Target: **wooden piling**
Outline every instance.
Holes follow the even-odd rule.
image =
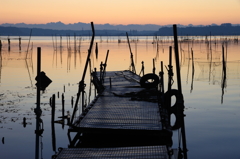
[[[164,93],[164,76],[163,65],[163,61],[161,61],[161,66],[160,79],[161,77],[160,86],[160,92],[163,93]]]
[[[109,52],[109,50],[107,50],[106,58],[105,59],[105,63],[103,65],[103,71],[101,79],[100,80],[102,84],[104,81],[105,74],[107,63]]]
[[[141,74],[142,73],[144,77],[144,61],[141,62],[142,66],[141,71],[140,70],[139,77]]]
[[[181,77],[180,69],[179,56],[178,44],[177,31],[177,27],[175,23],[173,26],[174,41],[175,53],[176,69],[177,79],[178,89],[181,94],[182,94]],[[185,129],[184,116],[182,116],[182,122],[183,120],[181,130],[182,136],[182,140],[184,159],[187,159],[187,153],[186,138]]]
[[[53,94],[52,97],[52,105],[51,116],[51,120],[52,134],[52,148],[55,153],[56,151],[56,144],[55,129],[54,121],[55,119],[55,94]]]
[[[65,104],[64,93],[62,93],[62,127],[64,130],[64,123],[65,119],[64,121],[65,111]]]
[[[2,50],[2,43],[0,39],[0,53]]]
[[[65,104],[64,93],[62,93],[62,117],[64,117],[65,108]]]
[[[110,84],[110,88],[112,88],[112,86],[111,77],[109,78]]]
[[[155,65],[155,61],[153,57],[153,74],[155,74],[155,69],[156,71]]]
[[[82,109],[83,111],[84,101],[84,88],[85,86],[84,81],[88,65],[90,58],[90,56],[91,54],[94,41],[95,35],[94,25],[92,21],[91,23],[92,31],[92,37],[88,51],[88,54],[85,65],[82,77],[82,79],[79,84],[79,88],[78,90],[77,97],[74,108],[72,115],[71,122],[70,124],[74,123],[73,122],[76,111],[77,111],[78,103],[81,93],[82,95]]]
[[[38,133],[40,129],[39,124],[40,126],[40,118],[41,114],[40,103],[40,90],[41,82],[41,78],[38,79],[37,90],[37,95],[36,99],[38,101],[36,102],[37,104],[35,109],[36,119],[36,129],[35,131],[36,135],[36,139],[35,144],[36,142],[35,151],[35,159],[38,159],[39,157],[39,135]],[[41,67],[41,47],[38,47],[37,50],[37,77],[40,77]]]
[[[71,105],[73,109],[73,107],[74,99],[73,101],[74,97],[72,95],[71,100]]]
[[[131,48],[129,39],[128,34],[127,32],[126,32],[128,44],[130,52],[130,57],[131,63],[130,67],[133,69],[131,71],[134,73],[136,73],[135,64],[134,63],[133,56]]]
[[[172,70],[173,66],[172,68],[172,46],[169,46],[169,58],[168,73],[168,91],[170,91],[171,90],[172,82],[173,71]]]

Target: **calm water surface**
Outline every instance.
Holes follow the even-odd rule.
[[[32,37],[28,46],[28,37],[22,37],[21,52],[19,48],[18,37],[11,37],[11,47],[9,52],[8,48],[7,37],[1,37],[3,45],[0,62],[0,138],[2,141],[0,144],[0,159],[35,158],[35,133],[36,125],[34,109],[36,106],[36,89],[35,85],[36,69],[36,61],[37,47],[41,47],[42,51],[42,70],[53,81],[41,96],[41,103],[43,126],[44,131],[40,140],[40,158],[48,159],[55,154],[52,145],[51,114],[51,108],[49,104],[49,100],[52,95],[56,94],[56,121],[62,113],[61,104],[61,95],[64,94],[65,98],[65,111],[72,112],[71,99],[76,99],[76,94],[78,90],[78,83],[81,79],[83,70],[85,63],[90,41],[89,37],[76,37],[76,43],[74,43],[74,37],[62,37],[62,43],[59,37]],[[185,120],[188,154],[190,159],[214,158],[218,159],[233,158],[240,159],[240,154],[239,150],[240,144],[240,124],[239,126],[240,115],[240,44],[233,41],[227,41],[220,37],[213,37],[214,40],[210,43],[206,43],[205,37],[193,37],[196,39],[192,42],[186,41],[179,43],[181,62],[182,85],[185,104]],[[134,57],[137,73],[140,73],[141,67],[141,62],[144,61],[145,73],[152,73],[154,58],[157,74],[160,69],[160,61],[163,61],[166,66],[168,65],[168,58],[169,46],[174,46],[171,37],[159,37],[158,46],[153,41],[154,37],[130,37],[131,41],[131,47]],[[91,71],[95,68],[99,69],[101,61],[105,61],[107,50],[109,50],[109,56],[107,66],[107,71],[112,70],[122,70],[129,69],[130,63],[130,57],[129,48],[124,37],[96,37],[94,41],[98,43],[98,57],[96,60],[95,49],[95,44],[91,58]],[[67,127],[69,126],[55,123],[56,147],[67,147],[69,143],[67,136]],[[94,88],[90,84],[89,68],[88,73],[85,79],[86,87],[86,103],[89,103],[94,97]],[[222,46],[224,46],[225,57],[226,61],[226,77],[224,83],[222,56]],[[174,148],[178,147],[178,131],[175,131],[173,136]],[[165,88],[167,83],[167,72],[165,68]],[[25,116],[27,124],[25,128],[22,123]],[[174,80],[173,88],[177,88],[175,75]],[[194,57],[192,62],[191,48]],[[117,42],[121,39],[121,43]]]

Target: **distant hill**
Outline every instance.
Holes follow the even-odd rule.
[[[70,24],[65,24],[61,22],[50,22],[52,23],[40,24],[28,24],[22,23],[12,24],[8,23],[2,24],[0,26],[10,27],[27,28],[36,28],[45,29],[62,30],[73,30],[77,31],[82,30],[87,30],[91,29],[91,27],[90,23],[81,23],[81,22]],[[148,31],[155,31],[162,27],[161,25],[150,24],[140,25],[136,24],[122,25],[113,25],[106,23],[108,24],[94,24],[94,28],[97,30],[129,30]]]
[[[29,36],[32,28],[32,36],[44,36],[61,35],[63,36],[68,35],[72,35],[91,36],[91,29],[90,24],[85,23],[65,24],[59,22],[56,23],[38,24],[26,24],[22,23],[14,24],[4,24],[0,25],[0,36]],[[163,36],[169,36],[173,34],[172,25],[163,26],[157,25],[148,24],[144,25],[116,25],[104,24],[102,25],[99,24],[95,25],[94,24],[96,36],[125,36],[127,31],[129,35],[140,36],[156,36],[154,35]],[[213,24],[206,26],[198,25],[200,26],[187,25],[189,26],[178,25],[178,35],[236,35],[240,35],[240,25],[233,25],[229,23],[224,23],[220,25]]]

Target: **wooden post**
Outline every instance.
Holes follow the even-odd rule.
[[[82,92],[82,99],[85,99],[84,98],[84,88],[85,86],[84,81],[88,65],[90,58],[91,53],[94,40],[95,36],[95,33],[94,26],[93,22],[91,22],[92,32],[93,33],[92,36],[91,42],[88,50],[88,54],[85,65],[84,70],[82,77],[82,79],[79,83],[79,87],[77,95],[77,97],[74,108],[72,115],[71,122],[70,124],[73,124],[74,117],[77,110],[78,104],[79,99]],[[82,103],[83,104],[84,101],[84,100],[82,100]],[[82,106],[82,110],[83,109],[83,105]]]
[[[177,28],[176,24],[173,25],[174,41],[175,53],[176,69],[177,79],[178,89],[181,94],[182,94],[181,77],[180,69],[179,58],[178,42],[177,33]],[[185,127],[184,118],[184,114],[182,117],[182,128],[181,126],[182,139],[184,159],[187,159],[187,155],[186,140]]]
[[[112,88],[112,86],[111,77],[109,78],[110,84],[110,88]]]
[[[172,46],[170,46],[169,49],[169,62],[168,69],[169,67],[168,72],[168,91],[171,91],[172,81],[173,72],[172,69]],[[171,105],[171,100],[170,102],[170,107]]]
[[[174,46],[175,52],[176,68],[177,80],[178,90],[182,93],[181,78],[180,68],[179,57],[178,41],[177,36],[177,28],[176,24],[173,25],[174,39]]]
[[[71,100],[71,105],[73,109],[73,107],[74,100],[72,99],[74,98],[72,95]]]
[[[103,64],[103,69],[102,78],[100,80],[102,84],[104,81],[105,74],[107,63],[109,51],[108,49],[107,52],[104,65]]]
[[[65,106],[64,93],[62,93],[62,122],[63,120],[62,128],[64,128],[64,122],[65,110]]]
[[[21,37],[19,37],[19,50],[21,50]]]
[[[36,138],[35,145],[36,143],[35,150],[35,159],[38,159],[39,157],[39,137],[40,135],[38,133],[40,129],[39,130],[40,120],[41,113],[40,104],[40,90],[41,82],[41,78],[38,78],[37,90],[37,94],[36,101],[37,99],[35,111],[36,117],[36,128],[35,132],[36,134]],[[39,46],[37,49],[37,77],[40,77],[41,67],[41,49]]]
[[[164,93],[164,76],[163,65],[163,61],[161,61],[161,70],[160,74],[161,80],[160,87],[161,85],[161,91],[160,89],[161,93],[165,94]]]
[[[0,53],[2,50],[2,43],[0,39]]]
[[[55,94],[53,94],[52,97],[52,105],[51,116],[51,120],[52,134],[52,145],[53,151],[57,152],[56,151],[56,144],[55,129],[54,123],[55,117]]]
[[[144,77],[144,61],[140,62],[142,63],[142,68],[139,75],[142,73]]]
[[[128,35],[128,33],[126,32],[128,44],[130,52],[130,56],[132,71],[134,73],[136,73],[135,65],[134,64],[133,55],[131,49],[130,43]]]
[[[153,74],[155,74],[155,68],[156,70],[155,65],[155,60],[153,58]]]
[[[10,44],[10,38],[8,38],[8,50],[9,52],[11,47]]]

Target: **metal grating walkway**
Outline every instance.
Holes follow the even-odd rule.
[[[105,89],[97,99],[92,105],[90,109],[83,118],[79,118],[77,123],[75,121],[75,128],[82,132],[86,131],[88,129],[94,129],[94,131],[98,131],[97,129],[102,132],[102,129],[108,129],[108,133],[111,130],[143,130],[162,131],[162,126],[161,121],[158,104],[150,102],[144,101],[131,100],[130,94],[145,90],[143,89],[137,81],[139,81],[140,77],[128,71],[120,71],[116,72],[106,72],[105,80],[104,83]],[[110,77],[111,79],[111,88],[110,85]]]
[[[73,148],[61,149],[59,153],[55,159],[84,159],[123,159],[121,158],[128,159],[169,159],[167,151],[166,146],[143,146],[141,147],[127,147],[107,148]]]

